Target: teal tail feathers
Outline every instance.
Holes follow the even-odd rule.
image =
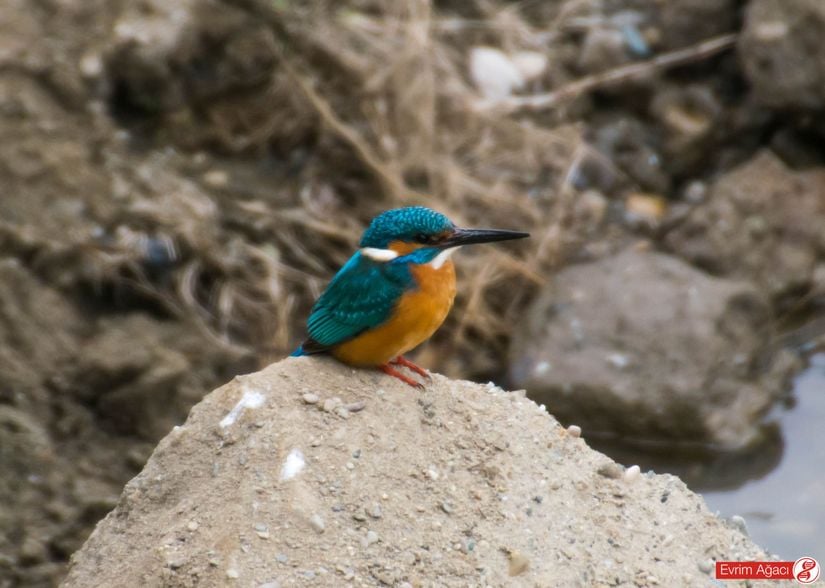
[[[308,355],[304,352],[302,344],[296,350],[292,352],[290,356],[293,357],[298,357]]]

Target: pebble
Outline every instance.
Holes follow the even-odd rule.
[[[195,531],[199,528],[199,524],[195,521],[190,521],[187,525],[187,529],[190,531],[194,532]]]
[[[257,588],[280,588],[280,583],[276,581],[270,581],[259,585],[258,586]]]
[[[341,405],[341,400],[336,397],[332,398],[329,398],[324,401],[321,406],[325,412],[332,412]]]
[[[631,465],[624,473],[624,478],[626,482],[631,483],[635,482],[641,475],[641,471],[639,465]]]
[[[454,508],[452,504],[448,501],[443,501],[440,506],[443,511],[448,514],[450,514],[454,512]]]
[[[320,534],[325,531],[325,523],[322,517],[316,513],[310,519],[310,523],[313,529]]]
[[[276,556],[276,560],[278,563],[285,564],[288,562],[288,557],[286,554],[282,553],[278,553]]]
[[[203,181],[212,188],[225,188],[229,183],[229,174],[222,170],[210,170],[203,175]]]
[[[308,404],[313,405],[318,403],[320,399],[317,394],[309,393],[305,393],[302,397],[304,403]]]
[[[226,574],[227,578],[231,579],[235,579],[239,578],[239,573],[237,569],[233,568],[229,568],[228,570],[227,568]]]
[[[576,438],[581,437],[581,435],[582,431],[580,426],[575,425],[571,425],[567,427],[567,431],[569,435]]]
[[[362,522],[367,520],[365,514],[359,511],[360,512],[355,512],[352,516],[353,519],[357,521]]]
[[[371,530],[367,532],[364,541],[364,546],[367,547],[379,541],[380,538],[377,532]]]
[[[350,418],[350,413],[348,409],[344,406],[339,406],[334,410],[335,414],[341,418],[346,419]]]
[[[611,462],[604,464],[597,469],[597,473],[607,478],[612,479],[617,479],[621,478],[624,474],[623,468],[618,464],[614,462]]]
[[[348,461],[346,464],[346,469],[351,470],[353,470],[355,467],[354,463]]]
[[[510,577],[519,575],[525,572],[529,567],[529,559],[522,553],[516,550],[508,550],[509,566],[509,573]]]
[[[266,540],[270,537],[270,533],[269,533],[267,525],[261,523],[257,523],[259,524],[254,525],[254,529],[259,538]]]
[[[100,55],[95,53],[88,53],[83,56],[80,61],[80,70],[83,76],[87,78],[98,78],[103,72],[104,68],[103,61]]]
[[[375,519],[380,519],[383,515],[381,507],[379,503],[375,503],[366,511],[369,516]]]
[[[349,403],[343,407],[350,412],[358,412],[364,409],[366,405],[364,401],[355,401],[357,402]]]
[[[704,560],[698,563],[698,567],[700,571],[706,574],[710,574],[714,570],[715,566],[713,560]]]
[[[744,536],[749,536],[749,531],[745,520],[742,516],[738,515],[732,515],[729,520],[732,526],[740,531]]]

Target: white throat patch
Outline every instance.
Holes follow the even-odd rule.
[[[444,250],[439,253],[430,263],[431,267],[437,270],[441,268],[455,251],[461,247],[453,247]]]
[[[367,247],[365,247],[360,250],[363,255],[375,261],[384,262],[390,261],[398,257],[398,253],[390,249],[386,249]]]

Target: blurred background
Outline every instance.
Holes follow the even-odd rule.
[[[807,554],[825,559],[825,445],[821,433],[825,408],[825,238],[825,4],[817,0],[526,0],[302,2],[283,0],[4,0],[0,12],[0,587],[57,585],[68,558],[115,503],[122,487],[140,469],[155,445],[205,393],[233,377],[283,357],[300,341],[311,302],[354,249],[368,219],[387,208],[421,203],[445,213],[460,225],[529,230],[533,239],[504,247],[480,247],[458,255],[459,296],[448,323],[414,358],[437,372],[526,390],[565,424],[580,424],[589,443],[623,463],[678,474],[724,516],[742,515],[754,540],[788,560]]]

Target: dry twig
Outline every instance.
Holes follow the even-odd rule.
[[[701,60],[716,54],[733,46],[738,38],[737,34],[733,33],[712,38],[689,47],[662,54],[646,61],[631,64],[584,77],[551,92],[519,97],[510,97],[494,101],[483,101],[477,104],[479,110],[494,110],[500,114],[509,113],[520,110],[543,110],[553,108],[582,94],[628,80],[650,74],[651,72]]]

